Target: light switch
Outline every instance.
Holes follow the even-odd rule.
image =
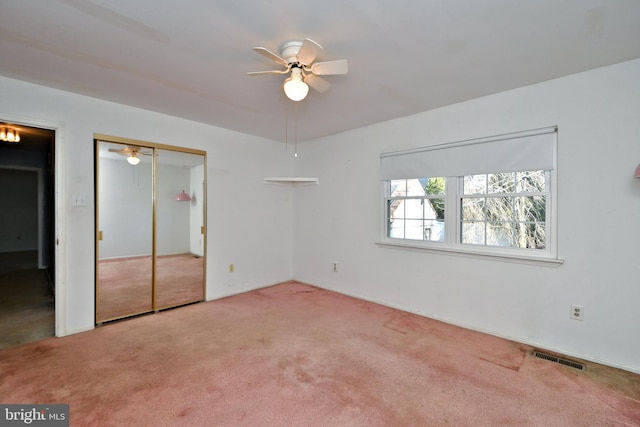
[[[87,207],[86,198],[84,195],[72,195],[72,206],[83,207]]]

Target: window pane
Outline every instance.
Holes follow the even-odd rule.
[[[388,181],[386,206],[388,222],[386,231],[388,237],[403,239],[437,241],[444,241],[445,189],[446,178],[441,177],[433,178],[418,178],[395,180]]]
[[[392,199],[387,201],[387,215],[389,223],[388,224],[388,233],[389,237],[403,238],[404,221],[404,217],[403,213],[398,211],[399,206],[402,204],[403,200],[396,200]]]
[[[485,245],[485,222],[462,222],[461,235],[462,243],[466,244],[470,244]]]
[[[434,220],[424,220],[424,240],[433,241],[444,241],[444,221]]]
[[[424,240],[423,221],[419,219],[407,219],[405,222],[404,238],[414,240]]]
[[[426,195],[445,195],[445,177],[437,177],[435,178],[431,178],[427,179],[425,186],[424,185]]]
[[[423,183],[420,181],[425,181],[418,179],[406,179],[406,195],[409,196],[421,196],[421,197],[425,195],[425,191]]]
[[[520,172],[516,173],[516,192],[542,192],[546,191],[546,177],[544,171],[528,171],[524,172]]]
[[[390,183],[389,196],[394,197],[405,196],[407,191],[406,185],[406,181],[407,180],[404,179],[400,180],[391,180]]]
[[[518,197],[514,198],[515,220],[522,222],[544,222],[546,215],[546,198],[543,196],[532,196],[530,197]]]
[[[423,219],[423,213],[424,199],[405,199],[401,201],[397,211],[402,211],[402,213],[405,218],[418,219]]]
[[[412,199],[400,198],[387,200],[387,213],[389,221],[387,225],[387,236],[393,238],[417,240],[444,241],[444,199],[440,198],[428,199]],[[439,212],[433,205],[442,206]]]
[[[546,238],[546,194],[516,196],[517,193],[545,193],[547,187],[545,171],[526,171],[524,172],[487,174],[486,179],[487,192],[496,196],[484,198],[462,198],[461,226],[462,234],[461,243],[503,247],[544,249]],[[477,191],[482,186],[482,175],[464,177],[464,191]],[[506,193],[514,196],[504,197],[495,197]],[[482,235],[485,241],[480,241]],[[484,222],[483,227],[479,225]]]
[[[514,173],[502,173],[498,174],[492,174],[488,175],[488,193],[510,193],[514,192]]]
[[[470,175],[464,177],[463,190],[463,194],[469,195],[472,194],[486,194],[487,178],[487,174],[481,175]]]
[[[488,220],[501,221],[509,221],[513,220],[513,198],[509,197],[493,197],[487,198],[486,205],[486,216]]]
[[[508,247],[514,246],[513,241],[513,223],[507,222],[492,222],[487,225],[487,245],[491,246],[495,246]]]
[[[462,220],[468,221],[469,220],[478,220],[482,221],[485,219],[485,215],[484,208],[486,199],[482,198],[462,198]]]
[[[545,249],[546,233],[546,227],[544,223],[538,223],[516,223],[514,229],[514,247],[522,248]]]
[[[389,237],[391,238],[395,238],[404,239],[404,227],[403,220],[399,220],[401,221],[394,221],[391,225],[390,223],[389,233]]]
[[[425,209],[424,218],[430,219],[435,218],[442,220],[444,220],[445,210],[445,198],[434,198],[432,199],[425,199]]]

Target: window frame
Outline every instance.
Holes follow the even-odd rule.
[[[538,192],[521,192],[515,191],[507,193],[493,193],[487,192],[483,193],[469,194],[464,194],[464,176],[460,177],[451,177],[456,179],[457,183],[456,206],[456,236],[455,243],[466,247],[495,248],[500,250],[517,251],[525,251],[537,255],[543,254],[546,256],[553,256],[549,248],[549,239],[551,231],[549,213],[552,209],[551,198],[551,188],[550,184],[552,171],[543,171],[545,176],[545,190]],[[536,197],[540,196],[545,196],[545,245],[544,249],[509,247],[483,244],[462,243],[462,231],[464,220],[462,216],[462,203],[463,199],[483,199],[506,197],[512,198],[519,197]],[[514,171],[508,173],[531,172],[529,171]],[[492,175],[490,173],[477,175]],[[484,223],[489,222],[485,220]]]
[[[429,176],[391,177],[387,175],[404,174],[395,163],[390,172],[386,168],[381,181],[381,220],[380,239],[376,241],[379,246],[402,249],[424,251],[511,262],[520,262],[526,264],[538,264],[544,266],[560,266],[564,261],[558,258],[557,239],[558,209],[557,160],[557,127],[528,131],[439,145],[422,148],[382,154],[381,160],[397,156],[427,153],[432,150],[445,149],[450,146],[456,148],[488,142],[515,139],[524,136],[554,133],[553,154],[553,161],[548,168],[529,168],[522,170],[500,170],[475,172],[470,170],[465,175],[445,176],[445,192],[444,237],[443,241],[419,240],[390,237],[389,200],[398,199],[391,196],[391,181],[401,179],[429,179],[437,176]],[[516,172],[523,172],[527,170],[545,170],[545,176],[545,242],[545,247],[541,249],[467,244],[462,243],[462,206],[464,183],[464,176]],[[502,193],[509,197],[514,197],[540,194],[513,192],[515,193]],[[430,168],[417,169],[411,164],[414,175],[418,170],[430,170]],[[420,198],[433,198],[430,194]],[[546,144],[548,150],[551,144]]]
[[[423,239],[418,239],[390,237],[391,232],[392,230],[389,206],[391,201],[403,201],[418,200],[422,201],[434,199],[444,199],[445,203],[445,213],[446,211],[446,188],[444,194],[407,195],[392,197],[392,181],[409,181],[417,178],[406,178],[408,179],[392,180],[385,181],[384,210],[385,219],[384,230],[384,235],[390,239],[396,239],[417,242],[424,241],[441,242],[437,240],[428,240],[424,239],[425,231],[424,226],[422,231]],[[433,221],[438,222],[438,218],[428,219],[423,217],[421,218],[407,218],[405,209],[405,215],[403,219],[406,223],[407,220],[414,221],[422,221],[423,225],[426,221]],[[405,237],[406,235],[406,225],[405,226]],[[407,182],[404,186],[408,186]]]

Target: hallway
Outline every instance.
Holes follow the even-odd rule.
[[[16,252],[0,253],[0,349],[7,348],[34,341],[55,336],[54,293],[45,270],[37,269],[37,251],[26,251],[24,252]]]

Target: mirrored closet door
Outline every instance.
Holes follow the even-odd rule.
[[[96,161],[96,323],[99,323],[204,300],[206,243],[205,236],[206,200],[206,153],[202,151],[96,135],[95,143]]]
[[[204,156],[195,154],[157,149],[157,177],[156,242],[155,309],[161,309],[203,300],[204,266]]]

